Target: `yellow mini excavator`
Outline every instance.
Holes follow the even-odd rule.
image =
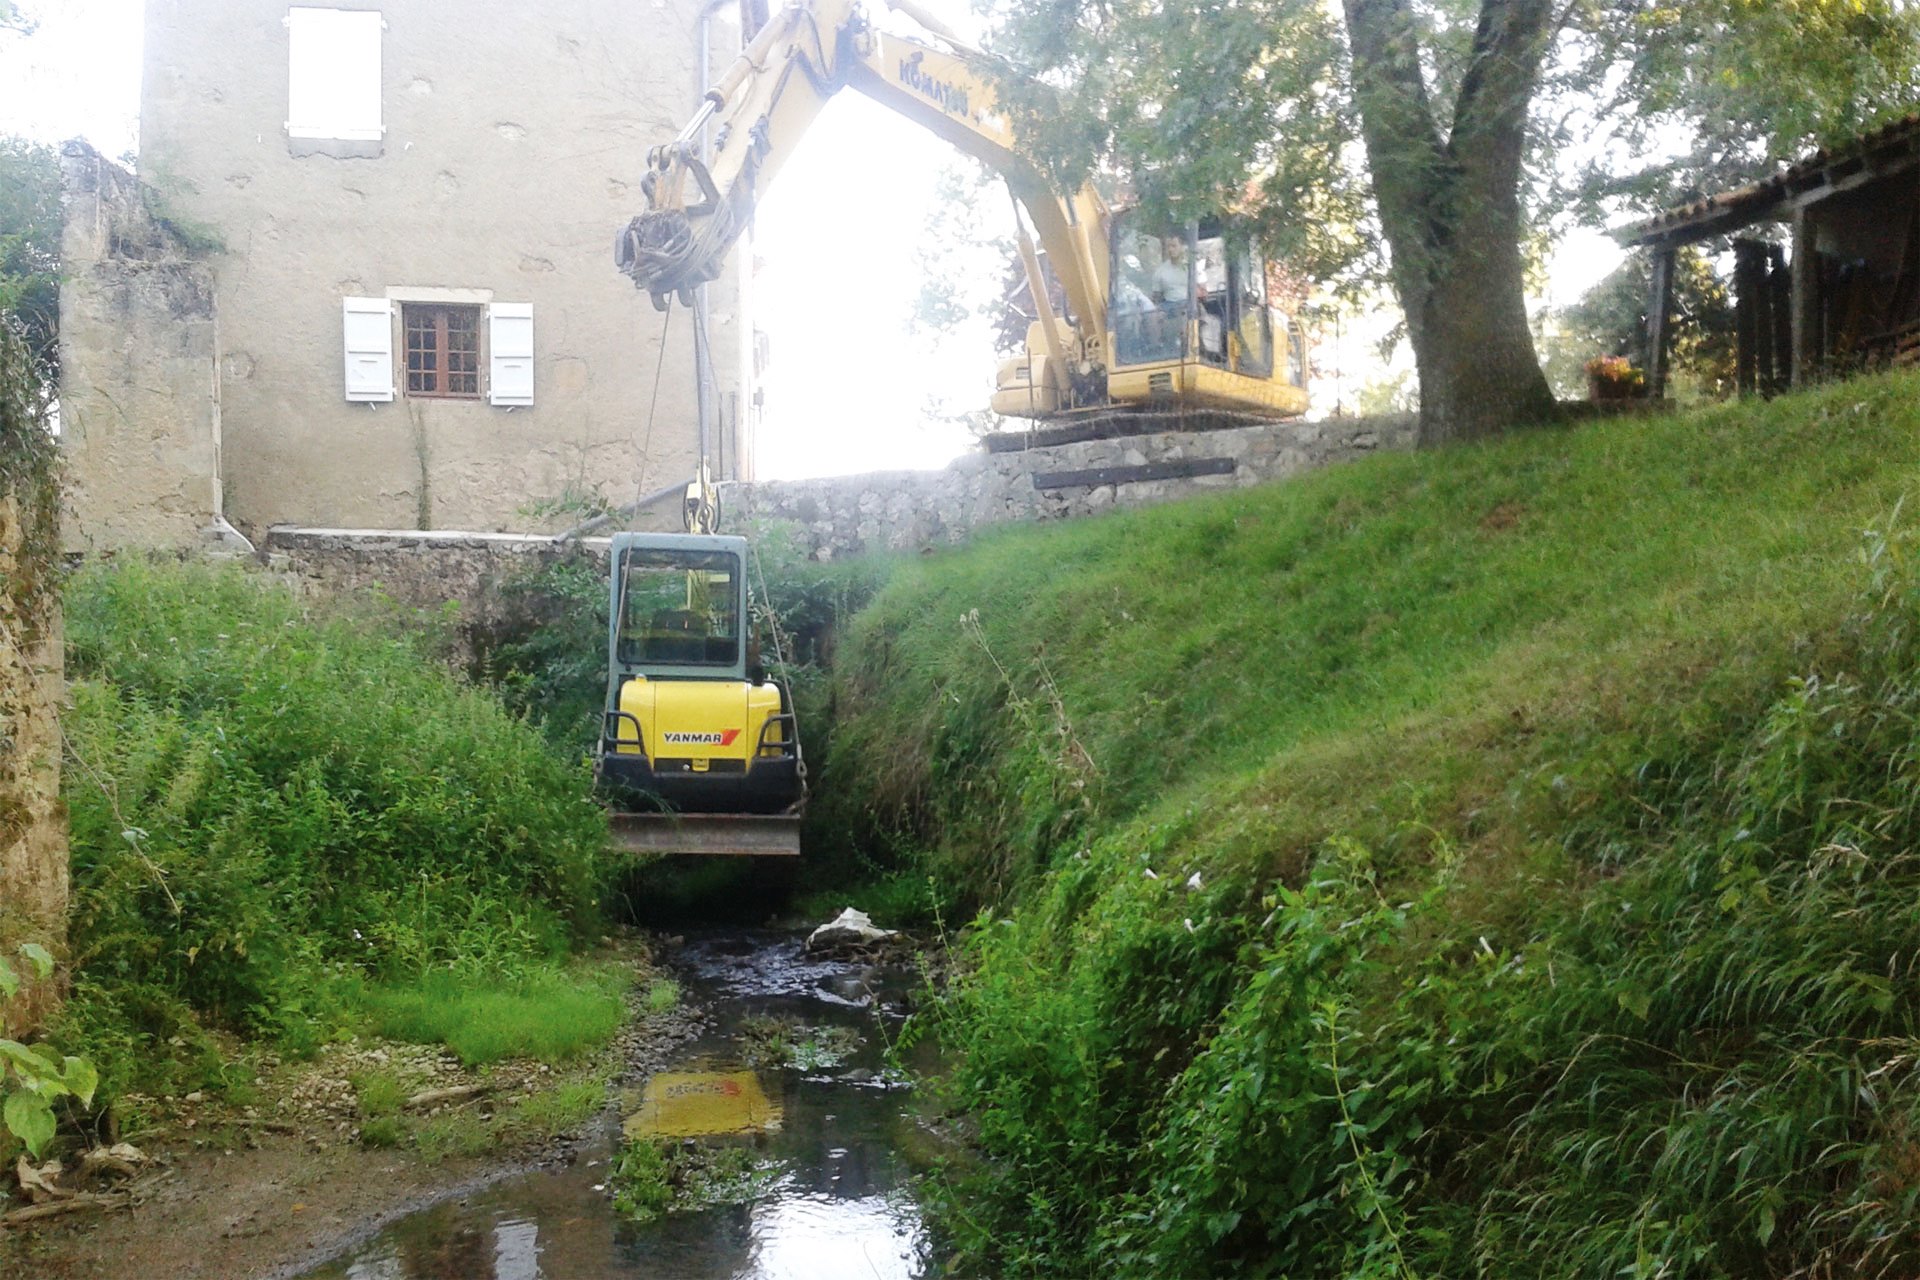
[[[634,852],[789,856],[799,853],[799,828],[806,795],[805,769],[789,692],[762,670],[752,628],[747,576],[749,549],[744,538],[699,532],[677,534],[625,532],[612,537],[607,705],[595,764],[599,782],[614,806],[611,823],[620,846]]]
[[[719,275],[727,250],[747,227],[758,199],[832,95],[849,85],[986,163],[1004,178],[1023,215],[1014,221],[1032,303],[1026,352],[1000,366],[991,406],[996,413],[1073,425],[1086,419],[1195,410],[1239,418],[1285,418],[1307,410],[1302,330],[1268,303],[1265,265],[1225,217],[1194,220],[1179,227],[1148,227],[1132,212],[1113,212],[1091,186],[1063,194],[1019,151],[1005,118],[995,110],[988,55],[972,47],[910,0],[886,0],[941,42],[937,46],[876,29],[853,0],[794,0],[765,21],[675,139],[652,149],[642,183],[649,205],[617,236],[616,263],[661,309]],[[1058,279],[1065,308],[1057,308],[1046,272]]]

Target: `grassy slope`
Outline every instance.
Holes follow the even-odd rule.
[[[975,943],[979,968],[949,1012],[962,1092],[1002,1181],[958,1194],[948,1223],[962,1247],[1002,1267],[1236,1268],[1280,1274],[1760,1274],[1911,1258],[1915,1094],[1899,1065],[1915,1030],[1910,948],[1920,942],[1906,841],[1910,585],[1903,541],[1873,542],[1920,474],[1920,380],[1899,377],[1670,419],[1599,424],[1433,454],[1381,458],[1290,483],[1058,527],[1009,530],[903,569],[851,629],[824,797],[853,827],[939,850],[930,867],[966,895],[1018,908]],[[1878,1069],[1870,1106],[1807,1079],[1859,1081]],[[1874,852],[1874,874],[1835,872],[1834,847]],[[1723,1093],[1761,1111],[1713,1112]]]

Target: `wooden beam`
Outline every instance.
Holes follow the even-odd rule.
[[[1791,359],[1790,382],[1793,386],[1805,385],[1816,379],[1821,356],[1821,280],[1814,228],[1808,211],[1804,208],[1795,211],[1792,221],[1791,291],[1792,295],[1790,330]]]
[[[1648,397],[1657,401],[1665,397],[1668,378],[1673,275],[1676,252],[1671,246],[1653,250],[1649,301],[1647,316],[1645,365]]]
[[[1031,480],[1036,490],[1049,490],[1080,486],[1116,485],[1166,479],[1177,479],[1208,475],[1231,475],[1237,468],[1232,458],[1203,458],[1199,459],[1034,474]]]
[[[1792,386],[1793,353],[1792,330],[1792,287],[1791,278],[1784,247],[1771,244],[1768,248],[1768,331],[1764,339],[1770,347],[1772,372],[1766,387],[1766,395],[1778,395]]]
[[[1762,308],[1764,304],[1765,282],[1765,247],[1762,242],[1740,238],[1734,242],[1735,259],[1734,280],[1736,320],[1736,351],[1737,391],[1742,396],[1754,395],[1759,389],[1759,369]]]

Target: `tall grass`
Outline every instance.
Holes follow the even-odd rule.
[[[549,971],[533,971],[508,980],[479,984],[448,971],[435,971],[413,984],[372,988],[361,997],[376,1032],[389,1038],[424,1043],[444,1043],[469,1065],[479,1065],[512,1056],[531,1056],[547,1062],[567,1061],[606,1042],[625,1020],[622,976],[613,972],[569,977]]]
[[[84,569],[67,588],[67,633],[72,695],[65,793],[72,824],[73,934],[78,984],[70,1018],[84,1030],[123,1038],[125,1071],[136,1070],[143,1036],[168,1037],[187,1020],[297,1038],[325,1032],[333,976],[407,977],[436,969],[491,975],[559,954],[596,927],[605,832],[584,765],[558,756],[489,694],[459,680],[388,625],[344,612],[322,617],[279,585],[237,568],[123,562]]]
[[[939,1019],[983,1164],[945,1184],[942,1226],[967,1264],[995,1274],[1570,1276],[1908,1275],[1920,1267],[1919,1057],[1920,839],[1920,569],[1904,499],[1920,477],[1919,380],[1896,377],[1668,419],[1535,433],[1492,445],[1377,460],[1272,487],[1042,530],[1013,530],[903,568],[850,631],[823,796],[883,844],[936,847],[950,888],[990,908],[963,942],[963,974]]]

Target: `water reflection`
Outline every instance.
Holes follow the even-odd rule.
[[[816,1280],[912,1280],[926,1274],[928,1245],[899,1150],[909,1092],[873,1087],[884,1065],[874,1022],[905,983],[901,974],[811,959],[791,937],[735,935],[696,941],[682,959],[684,983],[692,996],[714,1004],[720,1024],[671,1070],[651,1077],[626,1123],[630,1129],[673,1139],[719,1132],[721,1142],[745,1143],[786,1170],[771,1192],[749,1205],[678,1215],[639,1227],[614,1217],[605,1185],[618,1134],[610,1124],[604,1141],[573,1167],[514,1178],[470,1199],[409,1216],[352,1255],[311,1274],[314,1280]],[[772,1014],[814,1024],[853,1026],[865,1038],[855,1060],[835,1075],[741,1069],[733,1037],[741,1017]]]

